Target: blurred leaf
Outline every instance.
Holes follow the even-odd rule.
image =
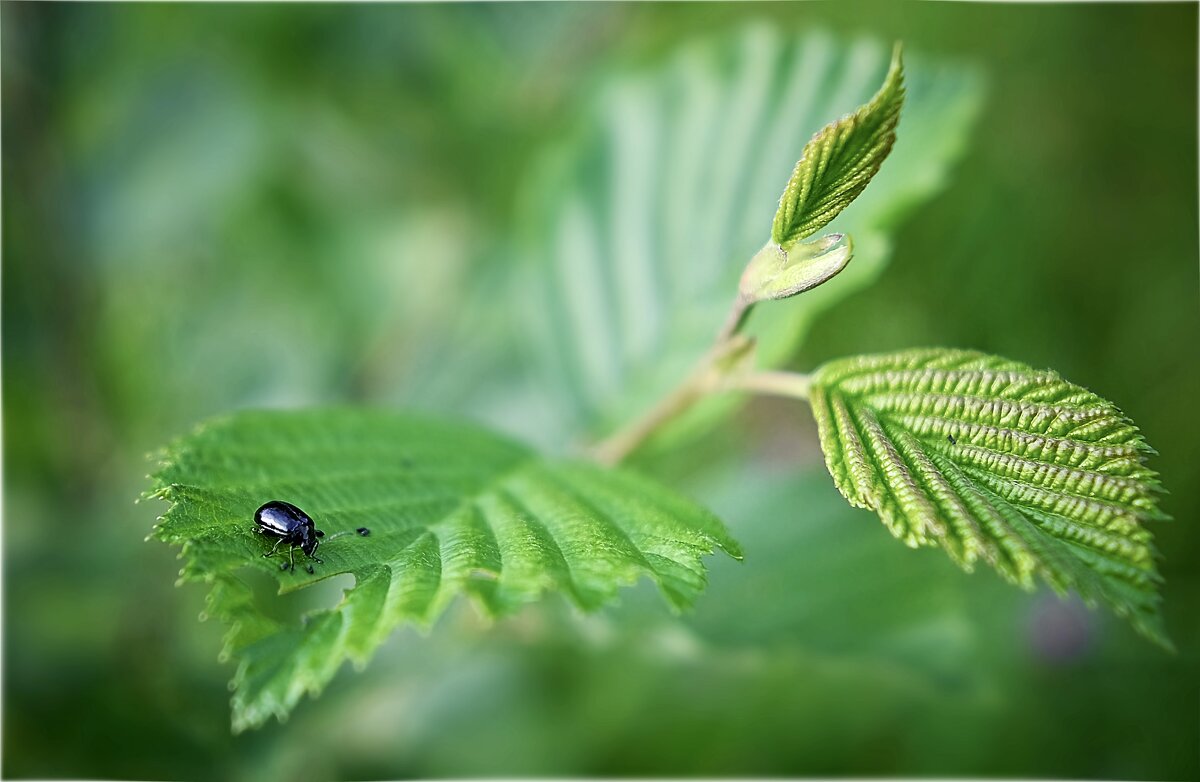
[[[1088,601],[1102,599],[1131,620],[1139,632],[1169,647],[1158,609],[1157,572],[1146,521],[1165,518],[1157,508],[1158,476],[1141,463],[1149,449],[1135,426],[1110,403],[1048,371],[1037,371],[1023,364],[970,351],[931,349],[846,359],[825,364],[812,378],[811,399],[827,464],[839,490],[855,506],[876,510],[892,533],[910,546],[939,545],[968,572],[981,557],[1010,581],[1030,590],[1038,573],[1059,592],[1074,588]]]
[[[376,663],[385,669],[375,685],[360,678],[330,689],[319,709],[297,711],[275,753],[296,758],[294,745],[327,744],[356,757],[385,759],[401,755],[414,776],[425,778],[499,776],[554,776],[569,768],[585,775],[618,776],[631,769],[640,774],[782,774],[820,758],[839,757],[841,766],[852,766],[875,736],[899,729],[930,732],[929,719],[911,720],[912,712],[943,715],[948,693],[894,661],[851,652],[819,653],[799,644],[768,646],[757,642],[734,648],[711,645],[677,621],[639,622],[603,614],[571,615],[549,603],[524,613],[519,629],[513,622],[481,639],[476,626],[442,623],[419,643],[398,644]],[[867,770],[884,772],[888,760],[879,757]],[[344,778],[347,773],[320,774],[307,765],[313,776]],[[958,701],[976,696],[954,692]],[[328,762],[324,756],[304,763]]]
[[[525,225],[519,249],[526,262],[514,308],[530,320],[530,357],[538,373],[546,443],[562,446],[561,432],[596,438],[644,411],[684,377],[721,326],[747,261],[761,246],[778,203],[781,172],[793,168],[800,152],[797,141],[870,98],[888,66],[888,49],[871,40],[843,43],[820,31],[792,38],[761,25],[683,47],[659,67],[632,71],[602,83],[581,121],[583,130],[557,148],[547,150],[525,190]],[[875,279],[890,252],[884,235],[941,186],[948,165],[958,156],[978,104],[979,84],[970,68],[926,62],[914,54],[910,59],[905,116],[906,131],[874,185],[838,218],[843,233],[854,235],[856,259],[834,282],[806,294],[804,307],[778,307],[753,315],[763,361],[775,364],[791,352],[816,312]],[[734,403],[727,398],[708,403],[727,412]]]
[[[712,571],[714,586],[687,621],[713,643],[737,647],[791,643],[818,653],[903,661],[909,672],[919,671],[932,678],[960,678],[972,672],[960,661],[977,657],[978,618],[972,616],[964,591],[975,583],[965,584],[954,567],[928,551],[926,556],[888,556],[894,543],[873,524],[864,524],[833,487],[825,470],[816,464],[797,472],[762,463],[737,475],[714,476],[702,492],[706,506],[711,507],[738,532],[738,539],[750,556],[753,565],[733,572],[718,561]],[[759,602],[758,595],[776,595],[782,598]]]
[[[784,190],[772,226],[771,239],[776,244],[785,247],[810,235],[828,223],[855,200],[878,171],[893,147],[904,98],[903,71],[900,49],[897,45],[884,83],[871,101],[853,113],[827,125],[808,142]]]
[[[183,545],[183,579],[213,583],[208,611],[230,624],[225,653],[239,657],[233,702],[235,730],[257,726],[273,714],[283,719],[306,691],[317,695],[347,658],[362,666],[396,626],[406,622],[431,623],[457,594],[469,594],[491,615],[507,613],[556,589],[582,608],[593,609],[614,597],[617,588],[649,575],[676,608],[688,605],[706,585],[701,557],[719,547],[738,558],[740,551],[718,520],[698,506],[637,475],[576,463],[548,463],[523,447],[473,427],[367,411],[323,410],[286,413],[244,413],[209,423],[171,446],[155,479],[155,495],[172,503],[154,531],[159,540]],[[277,497],[300,505],[327,534],[319,553],[325,561],[314,574],[284,570],[262,556],[266,547],[250,521],[256,507]],[[290,592],[342,573],[354,574],[356,582],[335,608],[306,614],[302,627],[293,627],[263,615],[237,569],[261,570],[280,580],[280,592]],[[366,525],[369,538],[351,533]]]

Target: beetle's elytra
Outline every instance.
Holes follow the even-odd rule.
[[[316,529],[313,520],[302,510],[296,506],[280,500],[273,500],[262,505],[255,513],[256,532],[264,536],[277,539],[274,547],[264,557],[271,557],[283,543],[288,544],[289,562],[281,565],[281,569],[294,569],[294,551],[298,547],[310,558],[319,563],[323,561],[314,555],[324,532]],[[307,572],[313,572],[310,565]]]

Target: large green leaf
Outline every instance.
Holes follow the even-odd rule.
[[[183,545],[183,579],[210,581],[209,612],[230,624],[225,650],[239,659],[233,703],[235,729],[258,725],[273,714],[284,718],[306,691],[317,694],[347,658],[362,666],[399,623],[430,624],[456,595],[468,594],[490,614],[506,613],[553,590],[587,610],[612,599],[618,588],[646,576],[658,583],[672,607],[685,607],[706,585],[701,558],[718,547],[740,558],[738,547],[715,517],[696,505],[635,474],[578,463],[545,461],[524,447],[472,427],[378,412],[347,410],[241,413],[203,426],[169,448],[155,477],[155,495],[172,503],[154,531],[159,540]],[[302,507],[326,534],[313,572],[282,570],[276,560],[263,559],[268,542],[253,532],[254,509],[277,498]],[[290,592],[340,574],[352,574],[356,582],[334,609],[309,612],[299,626],[266,615],[239,570],[264,572],[279,580],[281,592]],[[367,538],[352,532],[361,526],[370,529]]]
[[[1048,371],[1039,371],[1019,363],[970,351],[931,349],[845,359],[822,366],[812,379],[811,399],[827,464],[839,490],[853,505],[877,511],[890,531],[910,546],[939,545],[967,571],[981,558],[1014,583],[1030,589],[1038,574],[1058,590],[1075,589],[1088,601],[1104,600],[1149,637],[1168,645],[1159,614],[1158,577],[1147,521],[1165,518],[1156,506],[1160,483],[1142,459],[1150,450],[1136,428],[1114,405]]]
[[[641,413],[683,378],[720,329],[747,261],[768,240],[781,192],[809,137],[829,122],[870,100],[887,73],[890,47],[873,40],[840,41],[821,31],[794,36],[756,25],[684,47],[660,66],[631,71],[603,83],[580,120],[581,130],[556,149],[549,149],[524,190],[526,214],[520,252],[526,263],[513,309],[530,320],[530,354],[547,431],[599,437]],[[761,360],[774,364],[791,352],[816,313],[875,279],[889,258],[888,233],[941,186],[949,166],[961,151],[981,94],[979,80],[970,68],[936,62],[908,52],[903,128],[888,161],[867,190],[830,227],[853,237],[856,256],[834,281],[806,293],[801,304],[759,307],[750,326],[759,337]]]

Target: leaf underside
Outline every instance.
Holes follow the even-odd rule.
[[[898,46],[883,84],[871,100],[854,112],[826,125],[807,143],[783,192],[772,227],[772,242],[786,247],[812,234],[830,222],[857,198],[878,171],[895,144],[896,130],[905,96],[903,69]]]
[[[825,365],[815,373],[810,394],[826,462],[839,490],[855,506],[876,510],[891,533],[910,546],[939,545],[966,571],[982,558],[1013,583],[1031,590],[1038,575],[1058,591],[1074,590],[1091,603],[1102,600],[1131,621],[1139,632],[1169,647],[1159,614],[1158,575],[1147,521],[1166,519],[1156,506],[1161,488],[1156,474],[1142,463],[1151,450],[1135,427],[1114,405],[1050,372],[975,352],[933,349],[843,359]]]
[[[212,584],[207,613],[229,624],[222,658],[237,657],[233,702],[234,730],[260,725],[273,714],[284,719],[305,692],[318,694],[347,658],[361,667],[399,624],[430,624],[456,595],[467,594],[491,616],[507,613],[554,590],[585,610],[612,600],[618,588],[649,575],[674,608],[686,607],[706,585],[702,557],[718,547],[739,558],[739,549],[716,518],[698,506],[635,474],[580,463],[544,461],[526,448],[473,427],[376,411],[319,410],[292,412],[246,412],[211,422],[168,448],[152,495],[172,503],[153,533],[162,541],[182,545],[182,581],[201,580]],[[280,570],[280,559],[263,559],[271,543],[253,532],[254,509],[276,498],[302,507],[325,533],[314,574]],[[248,568],[272,575],[286,593],[339,574],[352,573],[356,582],[334,609],[310,612],[297,627],[268,617],[254,600],[248,584],[238,573]],[[369,538],[351,532],[367,526]]]

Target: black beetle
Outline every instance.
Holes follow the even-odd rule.
[[[263,557],[271,557],[283,543],[289,544],[289,563],[294,572],[294,551],[297,546],[309,557],[319,563],[323,561],[314,555],[324,534],[316,529],[313,521],[304,511],[292,504],[275,499],[263,505],[255,512],[254,519],[258,533],[267,537],[278,538],[273,549]]]

